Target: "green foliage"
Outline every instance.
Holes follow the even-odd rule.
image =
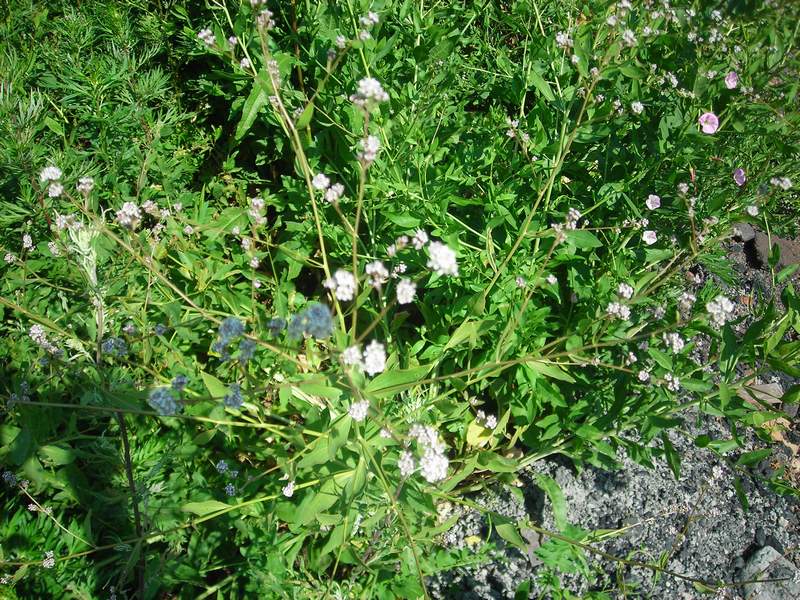
[[[581,464],[613,469],[623,451],[645,465],[664,458],[678,477],[681,459],[668,439],[687,404],[757,430],[780,414],[745,401],[735,392],[768,367],[796,375],[800,343],[784,341],[787,331],[800,332],[800,301],[787,285],[779,315],[773,297],[759,303],[743,337],[733,328],[748,318],[714,306],[733,276],[719,248],[734,221],[774,218],[771,228],[790,232],[797,196],[782,178],[799,180],[795,6],[714,16],[709,8],[626,12],[605,2],[413,3],[408,1],[272,3],[270,20],[249,2],[13,3],[0,26],[0,224],[2,330],[0,392],[6,400],[0,450],[5,476],[0,570],[19,597],[213,597],[424,597],[429,574],[485,559],[485,551],[447,549],[440,538],[455,522],[441,507],[489,484],[510,485],[516,471],[558,452]],[[592,575],[585,556],[592,535],[568,523],[563,495],[553,480],[541,478],[559,527],[536,552],[547,568],[540,580],[562,598],[557,570]],[[518,524],[493,515],[494,530],[507,544],[524,547]],[[686,296],[686,272],[698,264],[714,275]],[[692,357],[704,339],[719,373],[711,374]],[[719,131],[702,134],[697,117],[710,110],[720,117]],[[741,447],[737,439],[695,441],[720,453]],[[740,469],[764,459],[758,450],[737,457]],[[744,168],[749,181],[740,187],[731,178],[734,169]],[[378,24],[358,24],[369,9],[381,16]],[[730,90],[722,80],[735,69],[740,86]],[[389,96],[384,99],[365,78],[377,78]],[[54,165],[62,172],[46,181],[39,174]],[[358,88],[376,96],[359,107]],[[646,207],[649,194],[660,196],[660,208]]]

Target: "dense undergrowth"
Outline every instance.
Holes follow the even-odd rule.
[[[798,375],[800,304],[791,286],[785,288],[781,313],[767,296],[742,315],[720,288],[734,279],[720,246],[736,220],[788,235],[796,233],[798,162],[798,7],[790,3],[510,2],[208,2],[12,2],[0,28],[0,248],[2,252],[0,390],[5,402],[0,435],[4,518],[0,524],[0,594],[11,598],[422,597],[426,574],[484,558],[483,551],[449,550],[437,542],[453,521],[440,519],[436,508],[490,483],[513,487],[516,471],[557,452],[580,464],[614,468],[623,452],[646,465],[665,458],[678,474],[681,462],[664,432],[679,425],[688,406],[730,420],[734,437],[696,441],[745,465],[764,458],[763,452],[737,455],[739,427],[760,427],[780,414],[742,401],[736,392],[766,369]],[[543,550],[543,572],[580,562],[580,550],[563,537],[590,545],[593,534],[565,527],[560,542]],[[494,529],[510,544],[523,544],[516,523],[492,514]],[[697,265],[713,274],[696,297],[683,288]],[[693,348],[697,339],[711,340],[709,362],[698,364]],[[777,492],[793,493],[779,472],[770,482]],[[794,272],[773,272],[784,283]]]

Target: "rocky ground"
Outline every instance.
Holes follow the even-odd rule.
[[[670,434],[670,440],[682,458],[679,480],[664,460],[656,463],[652,470],[620,455],[621,470],[611,473],[590,466],[578,473],[570,462],[559,458],[538,462],[519,476],[520,496],[503,489],[488,490],[474,500],[490,510],[513,519],[529,519],[531,523],[551,531],[558,531],[552,504],[538,482],[541,475],[555,479],[563,493],[569,523],[587,531],[614,530],[609,537],[590,543],[596,549],[619,558],[650,564],[662,560],[665,568],[677,575],[654,576],[651,570],[619,563],[595,553],[586,552],[588,574],[554,574],[562,587],[581,599],[605,590],[605,598],[792,600],[800,597],[800,504],[795,497],[778,495],[765,481],[777,468],[784,467],[795,485],[800,485],[800,424],[796,406],[780,403],[784,391],[797,382],[783,373],[769,373],[756,380],[756,388],[743,396],[748,401],[765,402],[787,413],[782,432],[773,434],[773,455],[743,473],[730,468],[738,456],[721,457],[692,443],[702,433],[714,439],[730,439],[732,433],[724,420],[693,412],[684,415],[684,426]],[[535,552],[548,539],[531,530],[523,531],[526,548],[513,547],[493,532],[490,537],[497,549],[489,562],[479,566],[457,568],[430,579],[428,586],[434,597],[461,599],[513,598],[520,585],[530,579],[530,590],[515,596],[538,598],[546,588],[540,580],[550,573]],[[737,303],[738,314],[748,314],[753,303],[771,292],[772,278],[766,266],[771,242],[781,246],[780,268],[800,263],[800,242],[771,238],[747,225],[739,225],[726,247],[737,281],[725,291]],[[491,530],[489,521],[476,510],[463,510],[456,526],[445,535],[444,545],[460,548],[486,538]],[[725,582],[733,584],[718,593],[704,594],[695,583],[678,575],[711,583]],[[739,453],[768,446],[749,432],[744,432],[745,446]],[[737,479],[750,507],[745,511],[735,489]],[[700,268],[693,273],[698,287],[710,274]],[[764,583],[740,584],[755,579],[781,580]],[[800,270],[781,284],[794,280],[796,290]],[[740,333],[749,325],[745,318]]]

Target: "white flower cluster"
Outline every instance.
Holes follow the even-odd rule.
[[[29,337],[39,346],[50,354],[57,355],[62,351],[49,341],[43,328],[41,325],[35,324],[29,328]]]
[[[380,290],[384,284],[389,280],[389,273],[382,261],[377,260],[366,264],[365,271],[366,275],[370,278],[370,282],[373,288]]]
[[[386,353],[385,346],[376,340],[372,340],[366,347],[363,353],[357,345],[350,346],[343,351],[340,356],[341,363],[347,366],[357,366],[370,376],[373,376],[384,371],[386,364]]]
[[[621,320],[626,321],[630,318],[631,312],[629,307],[625,305],[615,301],[609,303],[606,308],[606,313],[610,316],[615,317]]]
[[[409,477],[416,469],[416,463],[412,453],[407,450],[402,450],[398,459],[398,468],[402,477]]]
[[[672,332],[674,333],[664,333],[662,337],[665,344],[672,352],[677,354],[683,350],[685,346],[685,342],[684,341],[679,334]]]
[[[40,182],[44,184],[50,181],[56,181],[61,179],[62,175],[62,171],[58,167],[52,166],[48,166],[43,169],[40,173]]]
[[[377,155],[381,148],[381,144],[379,138],[372,135],[368,135],[359,142],[359,148],[357,155],[358,160],[365,166],[371,165],[377,157]]]
[[[351,301],[355,297],[357,290],[357,282],[355,276],[350,272],[343,269],[338,269],[335,273],[333,277],[326,280],[323,285],[328,289],[332,290],[336,298],[341,301]]]
[[[409,279],[403,278],[398,283],[396,289],[396,296],[398,304],[408,304],[413,302],[416,291],[416,284]]]
[[[198,32],[197,37],[203,41],[207,46],[214,46],[216,39],[211,29],[209,28],[205,28]]]
[[[572,47],[574,43],[570,35],[566,32],[561,31],[557,33],[555,38],[557,46],[561,48],[566,49]]]
[[[370,11],[364,16],[360,17],[359,21],[361,25],[368,28],[378,24],[379,22],[379,15],[374,12]]]
[[[635,46],[637,42],[636,36],[632,30],[626,28],[622,35],[622,40],[625,45],[629,47]]]
[[[437,430],[431,426],[424,426],[419,424],[415,424],[410,428],[409,435],[416,440],[422,455],[419,460],[419,465],[420,471],[424,479],[430,483],[435,483],[446,478],[449,461],[446,455],[446,447],[440,439]]]
[[[623,298],[628,300],[632,298],[634,291],[633,287],[628,284],[623,282],[619,284],[618,289],[618,295]]]
[[[264,214],[265,202],[261,197],[255,197],[250,199],[250,207],[248,211],[249,216],[253,219],[254,224],[257,226],[262,226],[266,224],[267,220]]]
[[[272,11],[268,10],[263,10],[257,15],[256,20],[257,27],[264,30],[268,31],[274,29],[275,23]]]
[[[42,567],[46,569],[51,569],[55,566],[54,551],[45,551],[45,558],[42,563]]]
[[[372,107],[389,100],[389,95],[383,88],[379,81],[370,77],[366,77],[359,81],[356,93],[350,96],[350,100],[355,105],[360,108],[368,110]]]
[[[496,416],[491,414],[487,415],[483,410],[478,410],[476,414],[476,421],[481,425],[487,429],[494,429],[497,425],[498,421]]]
[[[79,230],[83,227],[83,223],[77,220],[74,215],[62,215],[57,213],[55,219],[55,225],[58,230],[65,230],[67,229],[75,231]]]
[[[430,258],[427,263],[427,267],[432,269],[435,273],[441,276],[458,276],[458,266],[455,252],[446,245],[435,241],[429,244],[428,249]]]
[[[94,187],[95,182],[92,177],[81,177],[76,185],[77,191],[86,197],[91,192]]]
[[[790,189],[792,186],[792,181],[787,177],[774,177],[770,179],[770,183],[774,186],[780,187],[781,189],[786,190]]]
[[[369,408],[369,403],[366,399],[362,401],[352,403],[348,411],[348,413],[354,421],[359,422],[364,421],[367,415]]]
[[[51,182],[48,188],[48,196],[52,198],[59,197],[64,191],[63,185],[59,181],[62,176],[62,172],[58,167],[52,166],[47,166],[40,173],[40,180],[42,184],[49,182]]]
[[[667,389],[671,391],[676,392],[680,389],[680,382],[679,378],[675,376],[671,373],[666,373],[664,376],[664,380],[666,384]]]
[[[644,105],[639,101],[635,101],[631,103],[631,109],[634,114],[641,114],[644,110]]]
[[[735,306],[727,297],[720,295],[706,304],[706,308],[711,318],[713,324],[718,327],[722,327],[727,322],[733,318]]]
[[[324,197],[327,202],[333,204],[337,203],[344,196],[344,186],[340,183],[338,183],[331,185],[330,179],[322,173],[317,173],[312,180],[312,187],[317,190],[324,192]]]
[[[117,222],[122,226],[131,230],[135,230],[138,226],[142,217],[139,207],[134,202],[125,202],[121,209],[117,210],[116,217]]]
[[[678,301],[678,306],[681,311],[686,313],[690,312],[693,306],[696,301],[696,296],[688,292],[683,292],[680,297]]]

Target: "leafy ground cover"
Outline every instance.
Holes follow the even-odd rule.
[[[13,2],[3,17],[0,60],[0,249],[2,253],[0,387],[5,402],[0,441],[3,468],[2,593],[10,597],[426,597],[428,576],[487,558],[489,544],[454,551],[439,542],[456,520],[442,506],[472,503],[469,494],[490,484],[515,489],[516,472],[547,456],[562,455],[575,463],[614,470],[623,454],[646,466],[665,459],[677,475],[681,458],[666,434],[689,408],[730,421],[731,438],[694,440],[724,455],[745,446],[737,430],[751,427],[765,440],[780,411],[745,400],[739,392],[767,369],[798,377],[800,303],[776,252],[768,259],[773,291],[744,309],[722,294],[721,285],[736,279],[722,249],[735,221],[787,236],[796,234],[798,164],[798,7],[790,3],[625,2],[280,2]],[[549,577],[580,562],[594,535],[560,520],[540,553]],[[539,527],[484,509],[495,531],[510,544],[521,544],[520,527]],[[781,471],[767,478],[777,493],[797,493]],[[741,468],[766,458],[759,448],[737,458]],[[557,504],[556,482],[543,477],[539,482]],[[796,403],[800,390],[791,386],[782,400]],[[695,286],[698,268],[714,275]]]

